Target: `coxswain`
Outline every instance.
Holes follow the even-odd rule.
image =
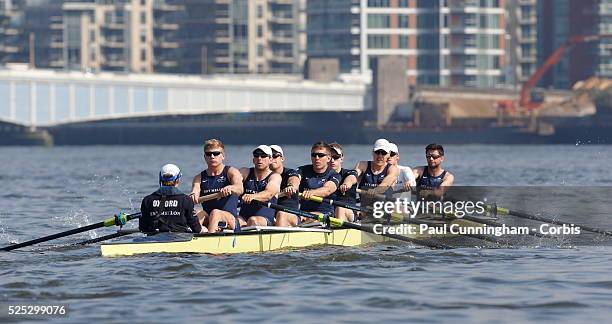
[[[179,190],[178,188],[182,174],[178,166],[171,164],[166,164],[161,169],[159,173],[159,189],[144,198],[141,204],[141,211],[142,215],[139,221],[139,230],[144,233],[151,234],[159,232],[187,232],[198,233],[202,232],[202,227],[198,219],[194,214],[194,204],[190,197]]]

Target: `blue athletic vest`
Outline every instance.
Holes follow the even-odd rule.
[[[371,167],[371,161],[368,161],[367,169],[362,176],[358,186],[360,190],[361,189],[366,190],[376,188],[383,180],[386,176],[388,172],[389,164],[387,164],[383,170],[378,174],[374,174]]]
[[[250,217],[256,215],[265,217],[268,221],[268,225],[270,226],[274,224],[274,220],[275,210],[267,207],[263,207],[252,204],[247,204],[241,203],[240,213],[239,214],[242,218],[246,220]],[[272,172],[262,180],[258,181],[257,180],[255,175],[254,168],[250,168],[249,173],[243,183],[244,185],[244,192],[247,194],[254,194],[265,190]],[[275,203],[277,202],[277,198],[273,197],[269,202]]]
[[[299,191],[302,192],[305,190],[316,189],[323,187],[327,181],[333,181],[338,187],[340,183],[340,176],[336,171],[329,167],[324,173],[316,173],[313,169],[312,165],[299,166],[298,171],[301,176]],[[301,209],[310,212],[319,212],[329,214],[333,214],[334,208],[331,204],[323,204],[307,200],[301,200]],[[335,192],[324,198],[335,199]]]
[[[357,183],[356,183],[343,194],[341,192],[338,185],[338,189],[336,192],[336,200],[339,201],[352,204],[356,203]],[[341,177],[340,185],[341,185],[348,176],[353,175],[357,178],[357,173],[355,170],[342,168],[339,173]]]
[[[216,176],[208,176],[207,171],[205,170],[201,172],[200,196],[203,196],[219,192],[222,188],[231,184],[228,175],[229,166],[225,166],[221,174]],[[231,213],[232,215],[237,216],[238,197],[234,194],[229,196],[216,200],[207,201],[202,203],[203,210],[210,215],[210,212],[214,209],[220,209]]]
[[[282,197],[278,199],[278,204],[281,205],[292,208],[299,208],[299,202],[297,194],[292,196],[286,197]],[[299,174],[296,170],[285,167],[281,175],[282,178],[281,183],[281,188],[280,186],[281,191],[286,188],[289,177]]]
[[[447,171],[446,170],[442,172],[439,176],[433,176],[429,174],[428,168],[426,165],[421,176],[417,180],[417,188],[426,190],[440,187],[442,183]]]

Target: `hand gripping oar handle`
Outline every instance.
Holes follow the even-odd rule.
[[[447,245],[440,243],[427,241],[423,240],[400,235],[387,233],[376,233],[373,229],[354,223],[344,221],[334,217],[329,217],[319,214],[312,214],[301,210],[288,207],[269,202],[264,202],[253,199],[252,203],[262,206],[304,217],[314,219],[321,222],[329,221],[330,225],[337,227],[341,227],[354,229],[366,232],[391,238],[401,241],[409,242],[415,244],[435,248],[450,249],[454,247]]]
[[[204,202],[220,198],[223,197],[220,195],[222,194],[218,192],[216,193],[215,193],[199,197],[198,199],[198,203],[200,203],[200,204]]]
[[[67,231],[20,243],[0,248],[0,251],[9,251],[20,248],[36,244],[71,235],[103,227],[107,227],[116,225],[118,226],[123,225],[130,220],[135,219],[141,217],[141,212],[132,214],[128,214],[120,213],[101,222],[81,227]]]
[[[372,213],[372,209],[365,208],[358,206],[350,204],[340,202],[330,199],[317,196],[313,196],[309,198],[304,198],[302,192],[301,194],[300,192],[299,197],[303,199],[321,203],[329,204],[334,206],[339,207],[350,209],[356,211],[367,213]]]

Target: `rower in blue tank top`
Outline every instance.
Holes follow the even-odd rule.
[[[330,167],[340,174],[341,178],[340,185],[335,193],[336,201],[352,205],[356,204],[357,186],[357,171],[350,169],[342,168],[342,164],[344,160],[343,150],[341,145],[337,143],[329,143],[332,150],[330,165]],[[341,207],[335,207],[335,217],[344,221],[348,221],[350,222],[355,221],[355,214],[353,210]]]
[[[280,190],[281,176],[269,169],[272,158],[272,149],[266,145],[260,145],[252,152],[254,168],[241,168],[240,171],[244,179],[243,185],[245,193],[241,196],[241,206],[238,220],[242,225],[255,226],[272,226],[275,221],[275,210],[268,207],[259,206],[252,203],[253,200],[276,203],[277,199],[276,196]]]
[[[270,165],[271,170],[281,175],[281,181],[280,188],[282,197],[279,197],[278,204],[282,206],[297,209],[299,209],[299,201],[298,196],[289,185],[289,179],[295,176],[299,176],[298,171],[294,169],[288,168],[284,166],[285,158],[283,150],[279,145],[270,145],[272,152],[272,161]],[[284,211],[277,211],[275,217],[275,226],[284,227],[292,226],[290,220],[299,219]],[[293,191],[293,194],[289,193]]]
[[[300,209],[309,212],[329,215],[333,215],[334,209],[332,205],[319,203],[307,200],[314,196],[333,199],[340,181],[340,175],[335,171],[329,167],[330,157],[332,151],[328,144],[324,142],[317,142],[311,148],[311,158],[312,164],[302,166],[298,168],[298,174],[290,177],[288,186],[284,191],[292,196],[298,192],[302,192],[302,197]],[[287,214],[282,222],[291,226],[295,226],[299,223],[300,219],[296,216],[292,214]]]
[[[438,198],[442,197],[454,182],[454,175],[441,167],[444,160],[444,150],[442,145],[433,143],[428,145],[425,149],[426,154],[427,166],[421,166],[413,169],[416,178],[417,188],[419,195],[423,196],[422,192],[428,196],[432,195]]]
[[[236,231],[240,231],[240,224],[237,219],[237,212],[238,198],[243,192],[242,177],[238,169],[224,165],[223,161],[225,157],[224,146],[222,142],[216,139],[206,140],[204,147],[204,159],[207,165],[207,169],[194,177],[192,184],[192,191],[191,193],[194,203],[201,203],[203,210],[197,214],[202,224],[207,227],[208,231],[213,233],[219,231],[219,222],[225,222],[228,228]]]
[[[372,152],[372,161],[360,161],[355,168],[359,182],[358,189],[360,189],[360,197],[369,197],[378,194],[382,194],[395,183],[399,173],[397,166],[388,164],[388,159],[390,155],[390,143],[385,139],[378,139],[374,144]]]

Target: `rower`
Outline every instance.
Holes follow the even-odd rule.
[[[343,151],[341,145],[337,143],[331,143],[328,145],[332,148],[330,167],[340,174],[341,178],[340,185],[335,193],[336,197],[336,201],[354,205],[356,204],[357,184],[357,173],[355,170],[342,168],[342,164],[344,159]],[[355,215],[353,211],[349,209],[340,207],[335,207],[335,217],[344,221],[355,222]]]
[[[410,167],[404,166],[399,165],[400,156],[398,146],[393,143],[389,143],[390,155],[389,153],[388,163],[392,165],[396,165],[398,169],[399,174],[397,179],[395,185],[393,185],[393,191],[404,191],[408,194],[399,196],[403,197],[410,198],[410,191],[416,188],[416,180],[413,171]]]
[[[150,234],[160,232],[189,232],[198,233],[202,232],[202,227],[194,213],[194,204],[189,196],[186,195],[178,189],[182,175],[178,166],[171,164],[165,164],[159,173],[159,182],[160,186],[158,190],[147,196],[142,200],[141,207],[142,216],[139,220],[139,231]]]
[[[220,140],[214,139],[209,139],[204,144],[204,159],[207,165],[207,169],[194,177],[192,184],[192,190],[191,192],[194,203],[198,202],[199,197],[215,193],[219,194],[219,198],[214,200],[207,201],[202,203],[202,209],[197,215],[202,225],[207,226],[208,231],[213,233],[219,230],[219,222],[225,222],[228,228],[236,231],[240,231],[240,223],[236,220],[237,212],[238,198],[243,192],[242,176],[237,168],[224,165],[225,153],[223,144]]]
[[[359,161],[355,168],[359,182],[358,187],[364,193],[365,197],[371,197],[377,194],[383,194],[396,182],[399,172],[397,166],[389,164],[388,161],[390,154],[389,142],[385,139],[378,139],[374,144],[372,152],[372,161]],[[362,200],[362,205],[367,205],[363,202]]]
[[[244,193],[241,197],[242,202],[238,219],[241,225],[256,226],[271,226],[274,224],[275,210],[267,207],[251,204],[253,200],[276,203],[277,199],[276,196],[280,190],[281,176],[269,169],[273,153],[271,148],[266,145],[260,145],[252,151],[254,167],[248,168],[241,168],[240,172],[243,178]]]
[[[427,165],[418,167],[413,170],[416,181],[417,190],[420,196],[433,194],[434,196],[438,198],[442,197],[453,183],[454,181],[454,175],[451,173],[443,169],[442,164],[444,161],[444,150],[441,144],[432,143],[425,147]]]
[[[278,145],[270,145],[272,152],[272,160],[270,164],[270,169],[276,173],[281,174],[281,182],[280,187],[283,197],[279,197],[277,203],[282,206],[292,208],[299,209],[299,202],[297,194],[287,194],[288,180],[292,175],[296,175],[297,171],[293,169],[285,167],[284,164],[285,159],[283,149]],[[288,219],[292,218],[292,214],[281,211],[277,211],[275,217],[275,226],[289,226]]]
[[[340,182],[340,175],[335,171],[329,167],[330,157],[332,151],[328,144],[324,142],[316,142],[311,148],[311,158],[312,164],[300,166],[297,173],[289,177],[288,184],[286,192],[291,195],[301,192],[304,199],[301,202],[301,210],[313,213],[321,213],[329,216],[333,215],[334,207],[329,204],[323,204],[307,200],[314,196],[333,199]],[[281,218],[276,221],[283,226],[295,226],[301,222],[298,216],[291,214],[281,215]]]

